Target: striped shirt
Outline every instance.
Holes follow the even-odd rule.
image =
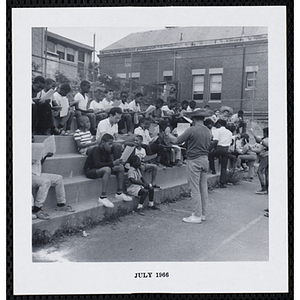
[[[90,131],[84,131],[86,132],[79,130],[81,129],[77,129],[74,134],[74,138],[75,142],[79,141],[80,143],[84,145],[89,144],[92,142],[92,135]],[[88,147],[84,148],[78,148],[78,152],[81,154],[86,155],[86,150],[87,152]]]

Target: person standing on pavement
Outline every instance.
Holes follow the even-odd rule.
[[[194,206],[194,211],[191,216],[183,219],[184,222],[191,223],[199,223],[206,220],[208,200],[207,176],[209,167],[208,156],[211,145],[211,139],[212,135],[211,132],[203,123],[204,118],[210,115],[206,110],[201,109],[188,113],[188,112],[184,114],[193,120],[193,126],[189,128],[177,138],[172,137],[171,141],[175,144],[180,144],[187,141],[187,177],[189,186],[191,190],[191,196]]]
[[[231,145],[232,141],[232,133],[230,130],[226,129],[226,121],[222,119],[218,119],[217,123],[220,127],[216,130],[214,131],[214,135],[213,140],[217,143],[216,150],[216,156],[220,158],[219,159],[221,166],[221,170],[219,187],[221,188],[225,188],[228,186],[226,185],[227,179],[227,168],[228,158],[229,146]]]

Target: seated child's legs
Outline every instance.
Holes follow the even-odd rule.
[[[141,206],[144,202],[149,193],[149,191],[147,189],[143,188],[139,190],[138,195],[139,196],[140,196],[139,204],[141,204]]]
[[[119,166],[114,166],[112,170],[113,170],[112,173],[116,175],[118,180],[118,185],[117,192],[122,192],[123,188],[124,176],[124,169],[123,165],[117,165]]]
[[[65,204],[66,203],[65,190],[62,176],[57,174],[45,174],[45,173],[41,175],[47,175],[50,181],[51,181],[51,185],[55,187],[55,191],[57,200],[57,203],[61,204]]]
[[[32,186],[33,188],[37,188],[37,194],[34,202],[34,206],[41,208],[47,197],[49,189],[51,185],[51,180],[50,180],[42,174],[39,176],[32,175]]]

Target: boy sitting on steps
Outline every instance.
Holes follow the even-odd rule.
[[[34,205],[32,211],[32,219],[40,218],[39,219],[49,220],[50,216],[42,210],[43,204],[45,202],[50,186],[54,186],[57,200],[57,205],[56,210],[61,211],[72,212],[76,211],[69,205],[66,205],[66,201],[64,185],[62,176],[57,174],[42,173],[41,167],[47,157],[50,157],[54,154],[49,152],[47,155],[40,160],[38,159],[32,159],[32,187],[37,188],[37,192],[36,196],[34,200]],[[39,147],[38,145],[33,143],[31,148]]]
[[[110,208],[114,207],[114,204],[108,199],[106,194],[109,180],[111,174],[115,174],[118,182],[117,191],[115,195],[115,199],[119,200],[130,201],[133,199],[122,192],[123,188],[124,174],[124,168],[122,164],[122,160],[118,158],[112,161],[111,155],[113,143],[113,136],[107,133],[102,136],[102,138],[100,143],[98,147],[94,147],[88,156],[85,163],[84,170],[87,178],[95,179],[98,178],[102,178],[102,192],[98,200],[98,203]]]

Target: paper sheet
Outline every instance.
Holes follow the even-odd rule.
[[[51,98],[55,92],[56,91],[52,89],[51,88],[48,92],[41,97],[41,100],[47,100],[51,99]]]
[[[184,119],[190,123],[194,122],[191,120],[191,119],[184,116],[183,117]]]
[[[146,109],[145,113],[149,113],[149,114],[155,110],[157,108],[155,106],[151,105]]]
[[[151,123],[149,127],[149,133],[153,136],[154,136],[158,135],[159,131],[159,125],[152,123]]]
[[[132,153],[135,148],[134,146],[126,146],[126,147],[121,156],[122,157],[120,157],[123,162],[126,162]]]
[[[44,144],[42,143],[32,143],[32,160],[41,160],[43,158],[44,148]]]
[[[178,123],[177,126],[177,133],[179,137],[185,130],[186,130],[190,127],[190,123]]]
[[[43,154],[43,158],[48,153],[50,152],[54,154],[56,151],[56,147],[54,135],[51,136],[47,138],[43,141],[44,149]]]

